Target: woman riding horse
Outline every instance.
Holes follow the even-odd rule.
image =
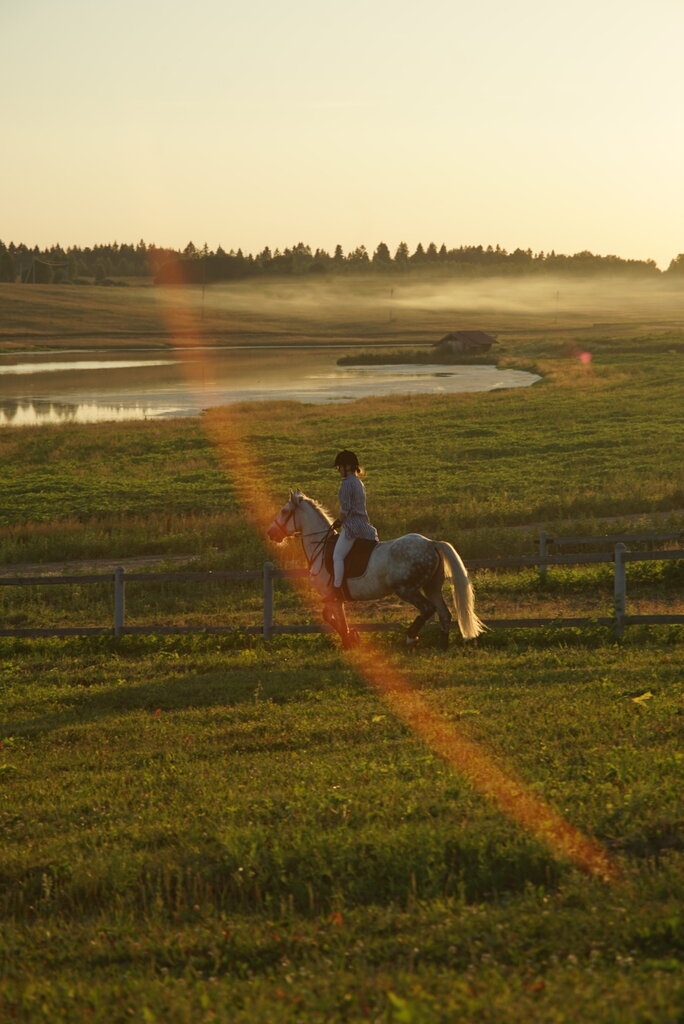
[[[344,560],[351,550],[355,540],[361,538],[378,542],[378,532],[370,523],[366,508],[366,496],[364,484],[360,478],[362,473],[358,458],[352,450],[344,449],[337,454],[332,467],[338,470],[341,480],[339,492],[340,515],[332,527],[341,530],[334,549],[333,560],[334,570],[333,597],[342,604],[344,600],[342,586],[344,578]]]
[[[436,612],[440,625],[440,646],[447,648],[452,616],[442,594],[442,585],[448,580],[459,629],[464,639],[474,639],[486,628],[475,612],[473,590],[463,561],[449,542],[430,539],[418,534],[407,534],[395,539],[378,543],[374,546],[362,575],[348,579],[346,585],[352,602],[373,600],[395,594],[416,607],[419,614],[407,629],[406,642],[408,647],[415,646],[421,628]],[[268,538],[279,544],[288,537],[299,536],[304,549],[311,583],[323,601],[323,618],[338,631],[345,646],[351,646],[358,638],[356,631],[348,628],[343,604],[336,600],[330,604],[333,576],[326,565],[326,542],[332,531],[332,518],[322,506],[298,490],[293,491],[267,530]]]

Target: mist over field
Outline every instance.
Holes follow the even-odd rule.
[[[545,312],[554,309],[560,293],[568,304],[584,310],[607,304],[619,306],[672,301],[681,304],[681,291],[657,281],[625,281],[624,277],[573,280],[563,276],[525,277],[486,277],[464,280],[446,280],[442,277],[414,279],[347,277],[326,279],[280,278],[271,281],[260,279],[244,283],[207,285],[204,291],[207,304],[259,309],[265,302],[274,308],[288,308],[294,305],[314,309],[324,306],[354,303],[366,308],[390,299],[398,305],[423,308],[457,308],[508,309]],[[201,289],[191,286],[159,287],[159,293],[178,297],[186,292],[197,297]]]
[[[350,276],[328,280],[295,278],[211,286],[157,289],[162,303],[187,303],[191,308],[204,307],[205,313],[237,313],[287,321],[337,318],[340,323],[353,322],[360,326],[365,317],[369,323],[408,323],[421,314],[430,319],[442,317],[446,329],[465,328],[493,316],[497,327],[516,326],[519,318],[524,318],[524,326],[532,326],[535,319],[547,326],[569,326],[574,321],[582,325],[633,321],[684,325],[684,313],[681,290],[669,283],[609,277],[576,280],[561,276],[481,278],[455,281],[438,277],[404,281],[395,277],[369,280]]]
[[[486,276],[456,280],[442,276],[362,275],[345,274],[269,277],[229,283],[155,286],[132,278],[121,287],[3,284],[0,288],[0,349],[32,348],[63,343],[78,347],[167,346],[182,338],[187,345],[247,345],[348,343],[353,344],[431,344],[450,330],[479,329],[489,332],[539,332],[567,336],[576,331],[617,332],[684,328],[682,290],[675,281],[618,275],[599,275],[581,278],[568,275]]]

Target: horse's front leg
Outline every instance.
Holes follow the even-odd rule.
[[[324,602],[322,609],[322,616],[325,622],[337,630],[336,606],[330,602]]]
[[[339,633],[344,648],[352,647],[358,640],[357,630],[349,629],[343,603],[328,601],[323,605],[323,618],[329,624]]]

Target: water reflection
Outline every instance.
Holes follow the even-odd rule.
[[[267,388],[246,386],[239,392],[223,391],[223,402],[266,400],[277,398],[285,398],[306,403],[323,403],[348,401],[363,397],[408,394],[438,394],[491,391],[526,386],[540,380],[539,376],[523,371],[500,369],[493,365],[468,365],[445,368],[443,364],[386,364],[373,366],[353,366],[335,367],[333,371],[315,373],[307,372],[296,379],[286,380],[281,383],[269,382]],[[217,393],[214,404],[222,404]]]
[[[159,359],[155,350],[121,353],[103,349],[89,351],[87,360],[83,352],[0,354],[0,427],[66,423],[88,423],[199,415],[205,408],[247,401],[291,400],[306,403],[337,403],[365,397],[404,394],[443,394],[528,386],[540,378],[534,374],[487,365],[446,366],[442,364],[337,366],[337,360],[349,347],[277,347],[267,348],[215,349],[180,349]]]
[[[179,415],[183,412],[177,408],[164,408],[136,405],[108,405],[91,402],[72,404],[58,402],[19,401],[3,403],[0,409],[0,426],[32,426],[71,423],[81,424],[117,421],[144,420],[154,417]]]
[[[54,362],[34,362],[0,365],[0,374],[11,375],[22,375],[61,371],[68,371],[122,369],[137,367],[174,365],[174,360],[100,360],[74,360]]]

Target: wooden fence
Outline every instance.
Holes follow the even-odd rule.
[[[540,562],[539,576],[545,580],[547,576],[547,557],[552,553],[560,553],[561,549],[572,547],[576,549],[580,547],[602,545],[604,550],[619,543],[632,545],[637,544],[646,544],[652,546],[672,542],[678,542],[681,546],[684,542],[684,531],[663,533],[639,534],[623,534],[610,536],[554,537],[547,532],[542,530],[539,535],[538,546]]]
[[[304,624],[284,625],[275,623],[274,580],[307,577],[307,571],[302,569],[279,569],[267,560],[261,571],[225,572],[126,573],[123,567],[116,568],[113,573],[63,576],[28,576],[0,577],[0,586],[79,585],[111,581],[113,585],[113,626],[90,627],[0,628],[0,637],[35,637],[83,635],[107,635],[118,637],[134,634],[222,633],[243,632],[262,635],[267,640],[275,634],[293,633],[297,634],[332,632],[326,624]],[[156,583],[186,581],[219,581],[262,581],[263,603],[262,624],[253,626],[199,626],[125,625],[125,585],[132,582]],[[627,615],[627,562],[683,559],[684,549],[641,552],[628,551],[623,540],[619,540],[612,551],[571,554],[551,554],[465,560],[468,570],[484,568],[513,568],[537,566],[544,570],[550,565],[576,565],[598,563],[614,563],[614,614],[609,617],[566,617],[506,619],[495,618],[486,620],[486,625],[493,629],[526,628],[544,626],[581,626],[592,624],[611,626],[617,636],[621,636],[626,625],[648,623],[659,624],[684,623],[684,615]],[[380,631],[402,628],[395,622],[353,624],[360,631]],[[595,542],[598,538],[586,538]]]

